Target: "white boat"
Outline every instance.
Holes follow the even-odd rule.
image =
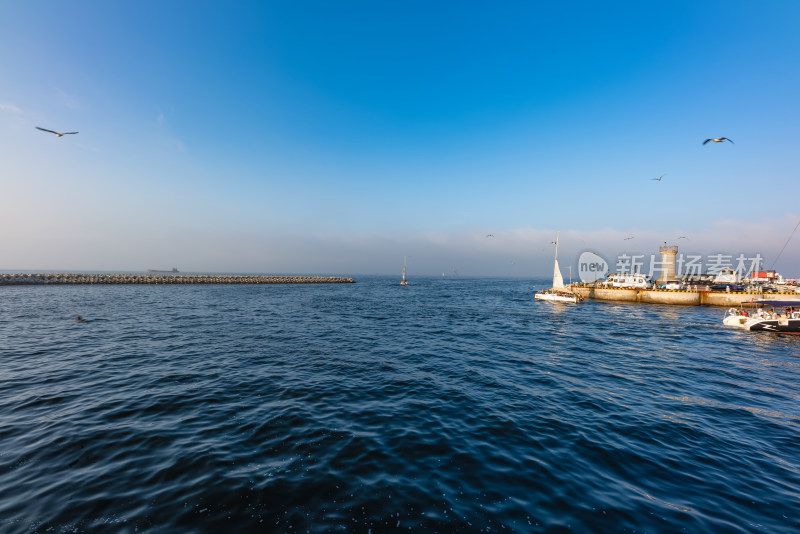
[[[787,334],[800,334],[800,301],[769,300],[749,301],[749,310],[744,308],[730,308],[723,318],[723,324],[727,326],[734,326],[750,331],[763,331]]]
[[[402,279],[399,285],[404,285],[402,286],[408,285],[408,283],[406,279],[406,258],[404,255],[404,262],[402,270]]]
[[[554,243],[556,247],[554,266],[553,284],[552,288],[536,292],[534,295],[534,300],[542,300],[562,302],[578,303],[582,301],[583,297],[572,292],[568,287],[564,286],[563,280],[557,259],[558,245],[560,231],[557,235],[557,239]]]

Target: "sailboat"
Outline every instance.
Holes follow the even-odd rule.
[[[554,266],[553,283],[552,288],[536,292],[534,296],[534,300],[545,300],[563,302],[580,303],[583,299],[581,296],[574,293],[564,285],[563,278],[560,271],[557,257],[560,232],[557,235],[557,239],[554,243],[556,247]]]
[[[399,285],[404,285],[402,286],[408,285],[408,283],[406,279],[406,258],[404,255],[404,262],[402,270],[402,279]]]

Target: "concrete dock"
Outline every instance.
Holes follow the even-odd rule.
[[[642,289],[602,288],[576,285],[571,289],[585,298],[610,301],[679,305],[701,305],[734,307],[753,300],[769,300],[792,301],[800,300],[800,294],[794,292],[790,293],[763,293],[727,292],[696,291],[680,290]]]
[[[794,301],[800,300],[800,293],[796,292],[793,287],[782,293],[719,291],[710,291],[705,281],[685,290],[643,289],[608,287],[599,283],[580,283],[569,286],[573,291],[584,298],[609,301],[695,306],[700,305],[734,307],[753,300]],[[678,253],[678,245],[669,245],[665,242],[659,249],[661,256],[661,274],[658,279],[658,284],[663,285],[671,281],[679,280],[676,258]],[[730,273],[734,273],[733,269],[729,269]],[[737,282],[741,279],[737,277]]]
[[[355,279],[346,277],[300,276],[252,275],[196,275],[174,274],[91,274],[69,273],[39,273],[35,274],[0,274],[0,286],[7,285],[98,284],[237,284],[311,284],[354,283]]]

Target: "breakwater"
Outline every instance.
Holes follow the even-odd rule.
[[[643,303],[697,306],[701,305],[716,306],[736,306],[754,300],[774,300],[785,301],[800,300],[800,294],[794,293],[769,293],[721,292],[678,290],[645,289],[603,288],[584,286],[572,286],[572,290],[585,298],[601,300]]]
[[[74,273],[30,273],[26,274],[0,274],[0,286],[5,285],[96,284],[216,284],[311,284],[354,283],[355,279],[346,277],[316,276],[243,275],[209,275],[143,274],[96,274]]]

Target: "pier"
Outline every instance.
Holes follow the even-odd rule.
[[[720,292],[704,291],[678,290],[646,289],[605,288],[577,285],[573,285],[570,290],[586,298],[600,300],[655,304],[724,306],[728,307],[735,306],[755,300],[769,299],[774,300],[796,301],[800,296],[795,292],[773,293]]]
[[[347,277],[317,276],[244,275],[212,275],[164,274],[92,274],[70,273],[30,273],[28,274],[0,274],[0,286],[7,285],[61,285],[94,284],[100,285],[125,284],[145,284],[149,285],[166,284],[174,285],[179,284],[320,284],[355,283],[355,279]]]
[[[581,283],[569,285],[570,289],[584,298],[609,301],[677,305],[696,306],[718,306],[733,307],[756,300],[787,301],[797,301],[800,297],[800,293],[794,291],[794,287],[787,291],[778,293],[760,291],[710,291],[710,285],[716,283],[740,282],[739,278],[732,269],[728,269],[733,279],[719,279],[721,272],[716,277],[707,275],[704,282],[696,282],[693,286],[691,281],[683,280],[677,269],[676,261],[678,245],[669,245],[664,241],[664,245],[659,247],[661,272],[657,282],[662,286],[670,282],[676,282],[685,287],[683,283],[691,284],[685,289],[666,289],[622,287],[611,287],[611,283],[599,281],[592,283]]]

